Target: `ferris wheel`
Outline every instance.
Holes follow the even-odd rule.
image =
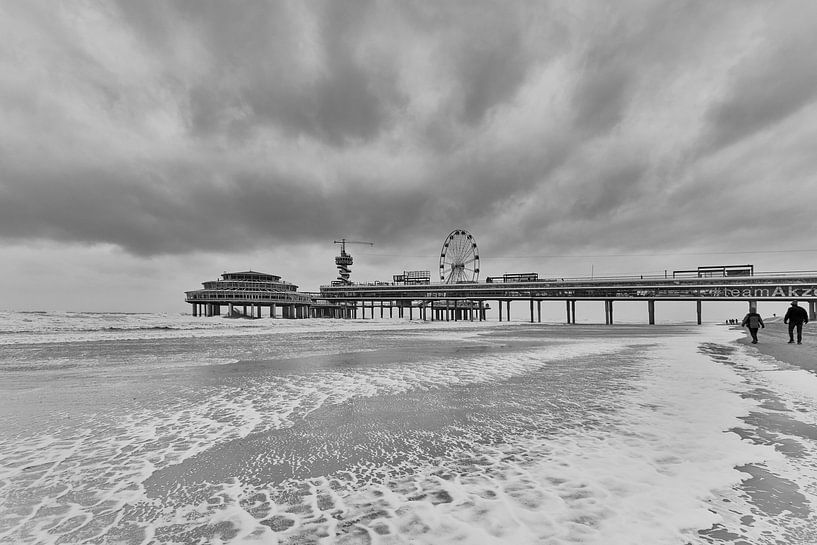
[[[445,283],[476,282],[479,276],[479,259],[477,245],[472,235],[464,230],[458,229],[451,232],[446,238],[442,246],[440,262],[440,280]]]

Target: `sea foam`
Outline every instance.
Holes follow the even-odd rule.
[[[735,345],[733,332],[707,326],[692,334],[571,336],[570,329],[464,324],[415,325],[326,322],[293,326],[277,339],[264,329],[235,332],[230,345],[191,341],[177,370],[163,370],[161,355],[139,348],[139,365],[106,366],[103,356],[96,364],[107,380],[144,380],[151,385],[150,397],[99,412],[78,411],[70,398],[51,400],[57,410],[51,423],[38,429],[18,429],[0,449],[0,540],[25,543],[79,542],[384,543],[652,543],[709,543],[707,532],[721,532],[754,543],[806,543],[814,520],[807,502],[817,500],[816,439],[797,435],[799,429],[763,431],[763,413],[772,411],[802,425],[814,425],[815,378]],[[749,484],[761,470],[785,483],[797,483],[805,503],[778,510],[761,501]],[[83,385],[81,375],[45,368],[31,376],[72,384],[79,393],[106,386]],[[220,366],[184,367],[186,359],[206,358],[216,347]],[[15,396],[36,395],[24,385],[25,371],[16,370],[5,375],[19,382]],[[780,445],[797,446],[802,456],[787,455]]]

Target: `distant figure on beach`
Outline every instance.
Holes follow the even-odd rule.
[[[760,315],[756,311],[750,310],[750,312],[746,314],[741,324],[742,327],[748,327],[751,335],[753,344],[758,344],[757,333],[759,328],[765,328],[765,326]]]
[[[802,344],[802,329],[804,324],[808,322],[808,315],[805,309],[801,307],[799,307],[797,301],[792,301],[791,305],[784,316],[784,323],[788,323],[789,341],[790,344],[794,342],[794,329],[797,328],[797,344]]]

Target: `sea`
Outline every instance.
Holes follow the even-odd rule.
[[[586,325],[388,320],[313,320],[202,318],[185,315],[52,312],[0,312],[0,543],[5,544],[644,544],[814,545],[817,541],[817,375],[762,355],[741,340],[743,333],[722,325]]]

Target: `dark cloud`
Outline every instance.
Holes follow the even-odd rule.
[[[752,31],[743,48],[724,63],[725,79],[723,86],[705,110],[705,129],[695,150],[702,154],[716,153],[727,146],[752,138],[782,122],[813,104],[817,98],[817,72],[812,53],[817,46],[817,38],[813,30],[813,22],[817,16],[817,6],[812,2],[795,2],[780,3],[759,9],[757,4],[750,4],[748,28],[729,28],[730,33],[724,35],[737,39],[742,32]]]
[[[571,217],[580,220],[588,220],[597,221],[602,224],[608,222],[615,217],[616,213],[636,203],[645,204],[641,190],[646,170],[646,165],[633,163],[622,165],[617,165],[602,174],[604,178],[591,180],[586,186],[588,190],[577,195],[575,202],[570,204]]]
[[[270,244],[309,242],[333,237],[336,233],[359,232],[400,239],[399,232],[412,230],[417,212],[427,206],[427,196],[417,191],[380,191],[374,186],[347,179],[321,192],[306,180],[287,178],[276,172],[247,172],[231,173],[227,182],[219,182],[217,176],[192,166],[175,165],[144,172],[74,170],[69,178],[59,171],[41,172],[33,179],[26,173],[14,173],[14,179],[27,181],[12,191],[7,188],[0,203],[0,231],[6,239],[27,239],[48,238],[68,242],[115,244],[139,255],[191,252],[201,250],[231,252],[249,251]],[[198,181],[180,187],[169,174]]]
[[[574,101],[576,112],[575,122],[578,128],[592,133],[608,130],[617,125],[624,115],[624,111],[628,105],[627,101],[630,97],[628,90],[631,75],[613,64],[603,64],[592,68],[592,72],[584,77],[575,90]]]
[[[135,28],[135,36],[160,56],[177,56],[182,45],[172,37],[180,31],[199,44],[207,54],[198,70],[191,71],[180,65],[180,72],[164,74],[168,80],[180,80],[185,88],[184,104],[187,108],[191,134],[203,138],[225,134],[244,139],[263,127],[274,127],[295,137],[304,136],[318,138],[335,145],[374,138],[388,121],[387,114],[392,102],[401,100],[388,85],[384,87],[357,51],[358,39],[365,34],[366,15],[373,7],[369,2],[321,2],[310,4],[315,10],[307,13],[306,6],[252,1],[239,9],[221,2],[144,3],[123,2],[119,4],[124,20]]]
[[[490,9],[484,11],[478,19],[465,18],[466,24],[455,27],[460,31],[450,40],[450,59],[452,74],[457,80],[458,101],[455,110],[459,112],[461,121],[470,125],[480,124],[490,110],[513,99],[514,95],[525,80],[530,69],[535,67],[537,55],[526,49],[524,39],[524,22],[517,19],[519,15],[494,4]]]
[[[780,37],[788,43],[764,43],[764,51],[756,58],[747,59],[735,69],[735,76],[725,98],[715,104],[709,109],[707,117],[711,125],[709,137],[706,142],[709,150],[716,150],[753,135],[787,118],[817,100],[817,65],[814,61],[814,53],[817,49],[817,36],[811,28],[804,39],[792,41],[790,37]]]
[[[104,6],[67,2],[57,18],[42,2],[12,2],[0,8],[0,29],[10,45],[0,53],[0,237],[6,241],[49,240],[90,245],[112,244],[138,256],[203,252],[241,253],[281,243],[318,243],[348,234],[399,247],[435,246],[453,228],[466,227],[495,252],[535,253],[544,246],[558,251],[745,243],[749,236],[770,243],[783,235],[779,225],[745,228],[741,219],[756,206],[778,215],[813,196],[813,157],[801,144],[814,134],[817,71],[811,59],[817,40],[806,22],[814,9],[798,3],[785,4],[622,2],[606,6],[536,2],[312,2],[308,3],[124,2]],[[779,137],[753,143],[750,138],[766,130]],[[790,220],[805,226],[809,214],[790,212]]]

